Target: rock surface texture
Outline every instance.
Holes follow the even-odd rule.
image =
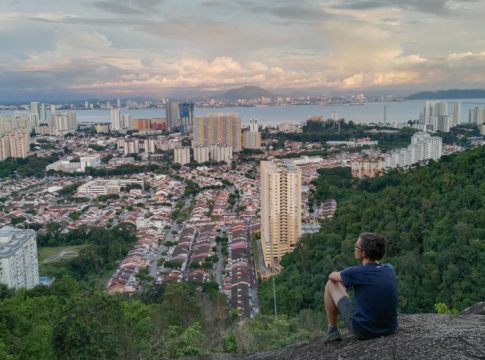
[[[485,359],[485,315],[454,315],[420,314],[418,315],[403,315],[399,317],[400,327],[398,333],[392,336],[363,341],[356,340],[347,332],[342,332],[343,340],[335,343],[323,344],[322,338],[273,351],[251,354],[240,356],[221,354],[195,358],[199,360],[267,360],[271,359],[292,360],[312,360],[317,359],[354,360],[365,359],[394,360],[409,359],[418,360]]]

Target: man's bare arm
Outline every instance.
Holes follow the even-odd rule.
[[[340,277],[340,272],[331,272],[329,276],[329,280],[333,281],[334,282],[342,282],[341,275]]]

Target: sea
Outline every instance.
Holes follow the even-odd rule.
[[[425,104],[425,100],[410,100],[408,101],[380,102],[371,102],[355,105],[296,105],[274,106],[238,107],[224,107],[220,108],[196,107],[194,111],[194,116],[202,116],[212,113],[236,113],[240,115],[243,125],[248,125],[251,118],[257,119],[259,124],[266,126],[273,126],[283,123],[300,124],[313,116],[321,116],[326,119],[331,117],[332,112],[336,112],[337,118],[364,124],[373,123],[404,123],[410,120],[418,120]],[[110,110],[76,110],[78,123],[110,123]],[[453,113],[453,102],[461,101],[461,123],[468,122],[469,109],[476,107],[485,107],[485,99],[463,99],[459,100],[438,100],[448,102],[448,113]],[[122,113],[132,114],[135,119],[146,118],[165,118],[165,109],[122,109]],[[15,111],[0,111],[0,115],[12,115]]]

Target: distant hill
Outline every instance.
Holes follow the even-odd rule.
[[[259,98],[262,96],[270,98],[274,98],[275,96],[273,94],[262,88],[257,86],[244,86],[236,89],[232,89],[216,97],[225,100],[234,101],[240,99],[254,99]]]
[[[408,96],[408,100],[419,100],[442,99],[468,99],[485,98],[485,90],[475,89],[451,89],[449,90],[429,91],[421,92]]]

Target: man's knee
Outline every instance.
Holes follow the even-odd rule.
[[[335,284],[333,281],[330,280],[329,279],[325,285],[324,291],[327,293],[329,293],[330,292],[332,287],[336,285]]]
[[[342,297],[347,296],[346,290],[345,289],[341,283],[335,282],[328,280],[325,286],[325,293],[328,293],[337,305],[338,299],[339,301]]]

